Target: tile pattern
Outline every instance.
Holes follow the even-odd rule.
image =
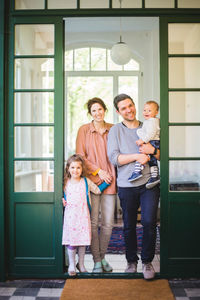
[[[200,300],[200,279],[189,279],[187,280],[176,279],[172,280],[169,280],[169,283],[172,291],[174,295],[176,300]]]
[[[0,282],[0,300],[59,300],[63,288],[66,280],[14,280],[12,281]],[[190,279],[188,280],[174,279],[169,281],[169,283],[176,300],[200,300],[200,279]]]
[[[12,281],[0,282],[0,300],[59,300],[60,297],[66,280],[14,280]]]

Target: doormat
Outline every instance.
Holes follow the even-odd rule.
[[[151,281],[146,281],[143,279],[67,279],[64,288],[62,292],[60,300],[103,300],[101,299],[110,300],[162,300],[173,300],[175,299],[171,291],[168,281],[164,279],[160,279]]]
[[[111,238],[108,246],[107,253],[110,254],[125,254],[125,246],[124,239],[123,228],[121,227],[113,227]],[[141,253],[142,244],[143,228],[142,226],[137,226],[136,230],[137,234],[137,241],[138,249],[138,253]],[[158,225],[156,229],[157,236],[156,239],[156,243],[155,254],[160,254],[160,226]],[[91,253],[90,251],[90,247],[87,247],[86,252],[87,253]]]

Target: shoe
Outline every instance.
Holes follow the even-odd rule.
[[[127,273],[136,273],[137,271],[137,262],[132,262],[134,263],[128,263],[126,268],[125,271]]]
[[[103,270],[103,271],[108,272],[112,272],[113,270],[113,269],[109,263],[104,259],[103,258],[101,262]]]
[[[143,176],[141,172],[142,171],[138,172],[133,172],[132,174],[128,179],[129,182],[135,181],[136,180]]]
[[[155,276],[155,271],[151,263],[144,263],[143,265],[142,263],[142,268],[144,279],[149,280],[154,278]]]
[[[71,276],[76,276],[76,271],[72,268],[71,270],[69,265],[68,270],[68,275]]]
[[[78,262],[76,266],[76,267],[80,273],[86,273],[89,272],[85,269],[84,265],[82,269],[80,267]]]
[[[92,271],[94,273],[103,273],[103,270],[101,262],[96,262],[94,265],[94,267]]]
[[[156,177],[151,177],[148,181],[146,185],[146,188],[149,189],[153,188],[155,186],[159,183],[160,183],[160,177],[158,176]]]

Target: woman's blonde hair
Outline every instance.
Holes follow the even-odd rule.
[[[67,161],[65,168],[64,177],[64,188],[66,185],[69,178],[70,180],[71,176],[71,175],[69,171],[69,168],[72,162],[80,162],[82,165],[82,172],[81,176],[85,176],[85,167],[84,160],[81,155],[77,154],[73,154],[75,155],[70,156]]]

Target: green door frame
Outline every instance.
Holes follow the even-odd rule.
[[[200,219],[198,214],[199,210],[199,199],[200,195],[198,191],[177,192],[169,191],[169,160],[200,160],[200,157],[192,158],[169,158],[169,126],[178,125],[192,126],[195,125],[200,126],[200,123],[169,123],[169,110],[168,95],[170,91],[200,91],[200,88],[194,89],[178,88],[180,89],[170,89],[168,85],[168,80],[169,76],[168,71],[168,61],[169,57],[200,57],[200,55],[168,55],[168,23],[200,23],[199,18],[189,16],[185,17],[160,17],[160,68],[161,72],[160,77],[160,98],[162,102],[161,107],[161,116],[160,120],[161,126],[161,158],[162,162],[161,167],[161,236],[161,244],[160,271],[163,277],[176,277],[178,276],[184,278],[195,277],[199,277],[200,261],[200,250],[199,253],[199,257],[193,257],[189,255],[184,257],[180,254],[178,258],[174,253],[178,253],[175,248],[179,249],[179,240],[181,233],[184,234],[187,230],[189,218],[183,221],[183,226],[182,231],[178,237],[177,235],[177,245],[171,243],[172,228],[176,228],[181,221],[180,217],[182,214],[190,216],[190,208],[193,213],[194,230],[193,234],[196,238],[195,245],[193,243],[193,249],[200,249],[200,242],[197,237],[197,230],[200,226]],[[185,244],[182,245],[183,248],[188,246],[188,240],[185,240]],[[174,212],[177,207],[181,210]],[[174,218],[174,214],[176,214],[176,218]]]
[[[56,98],[59,102],[59,108],[55,110],[55,121],[59,124],[57,128],[58,140],[57,145],[63,145],[63,119],[63,88],[64,84],[63,77],[63,55],[62,51],[63,47],[63,17],[70,17],[77,16],[81,17],[88,16],[118,16],[122,15],[127,16],[155,16],[160,17],[160,67],[161,71],[160,78],[160,98],[162,102],[161,107],[161,128],[162,126],[161,137],[162,141],[161,146],[161,220],[161,268],[160,277],[169,277],[171,273],[168,267],[169,259],[169,245],[168,241],[169,229],[169,219],[166,213],[169,209],[168,196],[168,148],[168,56],[167,25],[168,21],[178,22],[178,16],[186,14],[186,10],[182,9],[168,9],[164,10],[156,9],[147,10],[143,9],[133,10],[135,9],[121,10],[118,9],[98,10],[93,9],[89,10],[45,10],[45,15],[43,10],[14,11],[13,6],[14,1],[10,0],[11,4],[11,9],[9,14],[10,22],[10,27],[14,20],[21,24],[20,20],[24,19],[24,22],[35,23],[42,15],[42,19],[46,18],[44,24],[48,20],[52,22],[54,19],[59,33],[56,37],[56,43],[59,43],[60,50],[57,46],[55,54],[56,61],[55,78],[55,94]],[[5,144],[3,133],[6,137],[8,133],[6,126],[9,122],[4,123],[4,104],[3,100],[5,96],[5,92],[9,92],[9,103],[13,103],[12,91],[4,88],[5,71],[9,74],[9,81],[13,84],[13,70],[13,63],[9,58],[9,69],[4,71],[4,55],[5,35],[2,34],[0,38],[0,56],[0,80],[0,92],[1,99],[0,106],[0,143],[0,161],[1,165],[0,174],[0,183],[3,188],[5,183],[4,178],[8,179],[11,175],[13,181],[13,174],[5,174],[6,169],[10,166],[11,170],[13,169],[11,160],[4,168],[4,159],[7,158],[6,151],[8,144]],[[0,264],[4,267],[0,269],[0,280],[4,280],[8,271],[5,265],[5,246],[4,242],[5,236],[5,230],[4,207],[4,200],[5,194],[4,189],[1,189],[0,216],[0,238],[3,242],[1,247],[0,256]],[[60,167],[55,177],[55,194],[60,200],[62,196],[62,188],[63,148],[62,155],[58,154],[62,152],[55,152],[55,159]],[[54,274],[48,275],[48,277],[60,277],[67,277],[59,272],[62,264],[62,251],[58,250],[60,254],[58,271]],[[200,15],[200,9],[194,9],[187,11],[187,19],[189,20],[189,16],[196,17]],[[0,30],[4,33],[4,5],[1,5],[1,11]],[[61,202],[58,200],[55,204],[56,211],[62,210]],[[13,124],[10,124],[9,133],[9,139],[12,139]],[[11,36],[9,50],[13,48],[13,41]],[[62,221],[58,215],[57,219],[60,223],[60,229],[62,226]],[[198,193],[194,193],[196,194],[194,201],[198,201]],[[13,108],[10,104],[6,109],[11,108],[13,114]],[[1,4],[5,4],[5,0],[1,0]],[[22,274],[19,275],[15,274],[16,277],[22,277]],[[36,277],[44,277],[41,274]],[[175,276],[179,276],[178,271]],[[106,274],[109,277],[113,275]],[[57,248],[61,248],[59,244]],[[47,8],[47,1],[45,1],[46,5]]]
[[[9,206],[7,210],[7,217],[9,220],[9,228],[7,232],[10,238],[8,242],[9,255],[8,272],[9,276],[17,278],[18,277],[28,278],[33,277],[55,277],[62,276],[61,272],[63,263],[63,259],[61,243],[62,213],[62,189],[63,167],[63,143],[64,139],[63,134],[63,116],[64,112],[63,105],[63,95],[64,77],[63,67],[64,65],[62,51],[63,53],[63,20],[59,17],[38,17],[30,18],[26,17],[12,18],[10,24],[9,49],[10,47],[9,72],[9,121],[8,132],[9,148],[8,167],[9,171],[8,180],[8,192]],[[14,26],[17,24],[55,24],[55,30],[54,79],[54,134],[54,159],[45,159],[54,161],[56,167],[54,170],[54,192],[36,192],[32,193],[14,192],[14,138],[14,122],[13,118],[14,114],[14,38]],[[15,222],[16,204],[25,204],[30,203],[48,205],[52,206],[52,221],[55,227],[52,231],[54,242],[52,249],[53,256],[49,258],[39,258],[35,257],[31,258],[17,258],[15,252],[15,247],[13,247],[15,239]],[[19,159],[26,162],[29,158],[26,158]],[[43,161],[43,158],[37,158],[37,161]],[[44,264],[43,269],[41,273],[41,265]],[[34,161],[34,157],[29,160]]]
[[[0,252],[0,266],[1,264],[0,273],[0,281],[5,279],[5,224],[5,220],[4,215],[5,215],[4,211],[5,209],[4,205],[5,201],[4,194],[4,64],[5,60],[4,55],[5,55],[4,50],[4,45],[5,41],[4,37],[5,27],[4,23],[5,17],[4,11],[5,11],[4,1],[1,0],[0,3],[0,188],[0,242],[1,247]]]

